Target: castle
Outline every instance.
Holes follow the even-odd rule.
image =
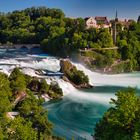
[[[129,20],[124,19],[126,20],[119,20],[118,18],[118,14],[116,10],[116,14],[115,19],[111,20],[107,20],[109,19],[106,17],[100,16],[93,18],[95,17],[89,17],[85,18],[85,22],[86,26],[87,29],[92,28],[99,28],[97,29],[101,28],[105,28],[109,29],[110,32],[112,36],[114,44],[115,46],[116,42],[117,30],[116,26],[119,25],[120,25],[122,31],[123,30],[125,29],[123,28],[128,28],[129,26],[134,20],[131,19]],[[138,21],[140,24],[140,17],[139,15]]]
[[[85,18],[85,21],[87,28],[107,28],[111,27],[111,25],[108,19],[106,18],[108,17],[103,17],[99,16],[97,17],[93,18],[95,17],[89,17]]]

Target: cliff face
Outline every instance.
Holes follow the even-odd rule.
[[[70,82],[74,86],[77,88],[88,88],[92,86],[90,84],[89,86],[89,81],[88,76],[83,73],[83,71],[77,70],[77,68],[73,65],[72,64],[69,60],[61,60],[60,63],[61,69],[60,71],[65,74],[64,75],[63,79],[66,81]]]
[[[74,71],[72,70],[77,68],[73,65],[72,64],[68,59],[62,59],[60,62],[60,64],[61,70],[59,70],[65,74],[69,74],[67,73],[71,71]]]

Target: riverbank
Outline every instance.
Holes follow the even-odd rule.
[[[40,48],[41,47],[40,44],[2,44],[1,46],[0,44],[0,49],[20,49],[25,48],[29,49],[36,48]]]
[[[112,62],[108,64],[109,63],[101,64],[103,63],[102,61],[98,62],[100,64],[97,64],[97,58],[95,58],[99,56],[93,56],[87,55],[87,56],[82,54],[78,54],[77,57],[76,55],[74,60],[77,62],[82,64],[86,67],[92,71],[93,71],[104,74],[114,74],[127,73],[135,71],[139,71],[139,68],[137,67],[133,67],[133,65],[131,61],[129,59],[125,61],[118,59],[113,60]]]
[[[9,139],[20,139],[18,138],[25,139],[42,139],[40,138],[55,140],[63,140],[63,139],[59,137],[53,136],[52,131],[53,126],[51,122],[48,120],[46,111],[41,104],[45,101],[42,100],[42,96],[45,92],[49,93],[50,89],[50,87],[47,91],[48,86],[45,80],[40,82],[37,78],[36,81],[33,77],[23,74],[20,69],[16,68],[14,68],[8,77],[6,74],[0,72],[0,76],[1,80],[0,85],[0,100],[1,98],[0,107],[1,105],[0,112],[0,116],[1,120],[0,122],[1,134],[4,137],[0,137],[0,138]],[[55,92],[54,91],[54,87],[52,85],[48,85],[51,87],[51,91]],[[59,90],[57,90],[57,94],[59,94]]]
[[[75,52],[71,55],[69,57],[67,56],[70,60],[78,62],[82,64],[89,69],[96,72],[107,74],[116,74],[128,72],[139,71],[139,68],[137,67],[134,68],[134,67],[132,63],[129,59],[125,61],[117,58],[110,60],[110,58],[106,60],[104,60],[104,57],[102,55],[101,50],[98,52],[94,51],[84,51],[80,52],[80,51]],[[0,49],[6,49],[7,51],[11,49],[26,50],[32,54],[34,49],[40,49],[38,50],[40,53],[41,49],[39,48],[41,48],[40,44],[10,44],[12,45],[2,44],[4,45],[0,45]],[[114,54],[118,53],[116,51],[118,50],[110,50],[114,52]],[[63,57],[57,56],[55,56],[59,59],[61,59]],[[106,50],[104,51],[109,51],[107,50]]]

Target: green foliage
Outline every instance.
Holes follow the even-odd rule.
[[[95,138],[98,140],[118,140],[116,139],[122,140],[126,140],[139,139],[140,129],[140,97],[137,97],[134,89],[129,88],[126,90],[120,91],[116,94],[117,98],[116,100],[114,99],[111,100],[111,104],[113,104],[113,105],[105,114],[102,119],[99,123],[97,123],[95,130]]]
[[[44,7],[32,7],[24,10],[18,11],[14,11],[10,13],[0,14],[0,36],[2,44],[8,44],[10,48],[11,44],[41,44],[41,48],[48,53],[55,55],[66,57],[71,55],[76,52],[80,49],[90,48],[97,49],[108,48],[113,47],[113,42],[111,34],[109,29],[97,29],[93,28],[87,29],[85,25],[85,20],[81,18],[71,19],[73,18],[66,18],[63,12],[59,9],[51,9]],[[132,70],[140,70],[140,61],[139,57],[140,49],[140,23],[133,22],[128,26],[124,27],[119,23],[117,23],[117,45],[119,48],[118,57],[116,58],[110,50],[105,50],[113,55],[108,57],[107,53],[102,56],[102,52],[98,52],[99,56],[95,60],[93,64],[97,67],[101,68],[105,66],[109,66],[114,63],[115,60],[119,59],[125,61],[129,59],[131,63],[134,62]],[[137,64],[137,67],[134,65]]]
[[[135,132],[132,138],[134,140],[139,140],[140,139],[140,135],[136,132]]]
[[[51,9],[44,7],[32,7],[24,10],[18,11],[14,11],[10,13],[0,15],[0,36],[2,45],[7,43],[10,47],[13,44],[32,44],[36,43],[41,44],[42,49],[51,54],[66,57],[71,55],[75,52],[80,49],[91,48],[97,49],[108,48],[113,47],[113,42],[111,34],[109,29],[94,29],[96,28],[86,29],[86,28],[84,19],[80,18],[74,19],[66,18],[63,12],[59,9]],[[130,59],[131,62],[135,62],[138,64],[137,68],[133,67],[134,70],[139,70],[140,62],[139,56],[140,50],[140,24],[136,23],[137,22],[132,22],[129,26],[123,27],[119,22],[117,25],[117,46],[119,47],[120,59],[124,60]],[[103,65],[110,65],[116,57],[113,56],[112,58],[107,56],[103,57],[99,56],[100,62],[93,63],[99,65],[101,61],[105,58]],[[107,60],[107,59],[109,59],[109,64]]]
[[[132,70],[139,70],[140,64],[139,56],[140,52],[140,36],[139,38],[140,25],[138,23],[132,22],[129,27],[124,30],[119,32],[118,37],[117,45],[120,47],[120,52],[122,60],[126,60],[128,59],[132,62],[133,62],[135,63],[131,65],[133,65]],[[137,63],[137,67],[136,65]]]
[[[5,126],[7,125],[7,121],[6,123],[4,120],[2,116],[0,119],[0,139],[2,139],[0,140],[7,139],[8,135],[5,130]]]
[[[119,64],[112,66],[112,72],[117,73],[127,72],[131,72],[135,69],[137,69],[138,65],[136,61],[137,60],[128,60],[126,61],[121,61]]]
[[[14,91],[21,91],[26,90],[26,83],[24,74],[17,68],[15,68],[12,72],[9,78],[10,82],[10,86],[13,92]]]
[[[76,85],[88,85],[89,83],[89,81],[88,76],[83,73],[83,71],[77,70],[77,68],[71,64],[71,62],[67,60],[63,60],[60,62],[61,68],[61,70],[64,74],[70,81]]]
[[[38,92],[40,88],[40,83],[38,79],[37,78],[33,78],[29,84],[28,83],[28,88],[33,91],[36,92]]]
[[[18,104],[17,108],[19,112],[20,111],[22,117],[23,117],[30,120],[32,123],[32,127],[38,131],[40,137],[41,134],[42,135],[48,134],[46,135],[51,135],[52,125],[48,120],[46,116],[47,116],[47,113],[43,108],[39,100],[34,97],[32,93],[29,94],[31,95],[28,94],[29,97],[27,98],[19,104]]]
[[[3,116],[4,113],[8,111],[11,111],[12,107],[11,103],[12,97],[12,93],[10,88],[10,84],[8,78],[5,74],[1,73],[0,74],[0,80],[1,78],[0,83],[0,116]]]
[[[40,82],[40,87],[39,92],[44,93],[48,92],[50,88],[50,87],[47,83],[45,79],[42,79]]]
[[[97,29],[86,29],[85,22],[86,21],[82,18],[73,19],[71,18],[66,18],[63,12],[59,9],[51,9],[44,7],[32,7],[24,10],[18,11],[13,11],[13,12],[2,15],[0,15],[0,33],[1,43],[5,43],[10,42],[11,46],[13,44],[32,44],[36,43],[41,44],[42,48],[46,51],[55,55],[68,56],[79,49],[80,48],[81,49],[89,47],[93,48],[112,47],[112,38],[109,32],[109,30]]]
[[[63,96],[63,92],[61,88],[59,87],[58,83],[54,82],[53,81],[50,85],[49,89],[48,94],[51,98],[59,98]]]
[[[1,78],[0,85],[0,139],[4,139],[7,140],[11,139],[18,140],[20,139],[25,140],[40,140],[51,139],[51,140],[55,139],[60,139],[62,138],[52,137],[52,123],[48,120],[47,115],[47,110],[43,108],[42,104],[42,100],[38,99],[34,96],[34,94],[29,88],[30,83],[32,83],[32,87],[36,89],[35,87],[37,86],[36,94],[40,95],[45,93],[45,94],[49,93],[50,90],[53,91],[53,98],[60,98],[62,95],[62,91],[58,85],[48,85],[45,80],[43,80],[39,81],[39,80],[23,74],[18,68],[15,68],[12,72],[9,78],[4,74],[0,72],[0,80]],[[14,100],[16,100],[18,96],[17,97],[16,93],[24,92],[27,96],[22,100],[19,100],[14,106],[13,104]],[[14,119],[11,119],[8,112],[13,112],[12,111],[20,113],[17,117],[16,115]]]
[[[42,107],[40,105],[39,101],[34,97],[32,93],[28,93],[28,95],[29,97],[25,99],[27,100],[23,100],[18,106],[17,104],[17,107],[20,112],[22,116],[27,116],[32,114],[33,113],[37,113],[39,111],[40,113],[40,109],[42,109]]]
[[[103,29],[99,32],[98,37],[97,41],[98,40],[97,42],[100,46],[104,48],[113,47],[113,43],[111,35],[108,30],[104,29],[103,31]]]
[[[35,95],[37,92],[40,98],[40,95],[45,94],[49,95],[49,97],[54,99],[57,98],[55,99],[62,97],[60,96],[64,96],[63,95],[62,89],[59,87],[58,83],[51,83],[50,85],[48,84],[47,83],[45,79],[41,79],[40,82],[37,78],[33,78],[29,84],[28,83],[28,87],[31,91],[35,92]]]
[[[20,117],[15,118],[13,121],[10,122],[9,132],[8,131],[9,135],[9,139],[12,139],[18,140],[20,139],[25,140],[29,139],[27,140],[36,140],[38,139],[36,130],[32,128],[32,123],[29,121],[24,120],[24,118]]]
[[[83,71],[78,70],[74,68],[75,69],[71,69],[73,70],[67,73],[68,77],[70,80],[71,81],[77,85],[85,84],[89,83],[89,81],[88,76],[83,73]]]

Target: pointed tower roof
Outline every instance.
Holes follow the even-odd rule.
[[[139,15],[137,22],[138,23],[140,23],[140,17]]]
[[[118,22],[118,13],[116,9],[115,21]]]

